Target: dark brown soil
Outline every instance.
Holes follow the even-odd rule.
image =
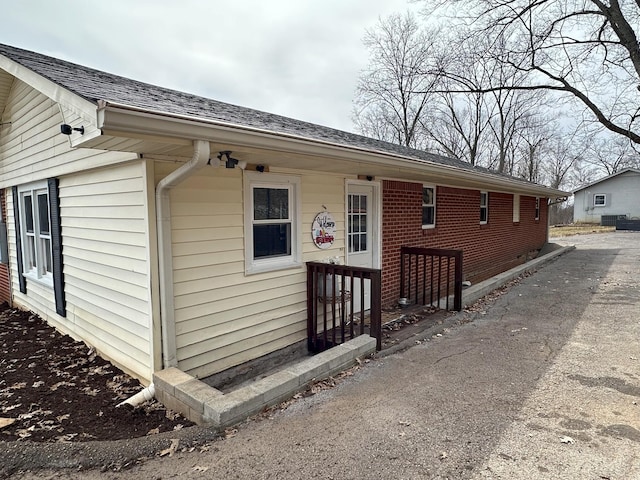
[[[155,400],[136,408],[127,405],[117,408],[117,404],[141,390],[143,386],[137,381],[100,357],[84,343],[75,341],[67,335],[62,335],[36,315],[0,305],[0,441],[63,442],[127,439],[180,429],[193,424],[179,415],[166,409]]]

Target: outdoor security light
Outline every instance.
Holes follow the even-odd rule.
[[[61,132],[62,134],[67,135],[71,135],[73,131],[78,131],[82,136],[84,133],[84,126],[78,127],[79,128],[74,128],[67,124],[63,124],[60,126]]]

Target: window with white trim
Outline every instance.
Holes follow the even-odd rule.
[[[536,197],[535,202],[535,220],[539,220],[540,216],[540,198],[538,197]]]
[[[300,254],[301,250],[299,193],[300,187],[300,178],[295,176],[275,175],[260,173],[244,172],[245,210],[245,273],[255,273],[294,267],[301,265]]]
[[[26,277],[43,281],[52,285],[53,281],[52,273],[53,269],[49,201],[47,182],[35,184],[18,188],[19,202],[19,216],[21,224],[21,237],[23,248],[22,254],[23,266],[23,273]]]
[[[422,229],[435,228],[436,191],[435,187],[431,186],[423,186],[422,205]]]
[[[488,218],[488,192],[480,192],[480,224],[487,224]]]
[[[602,207],[606,206],[606,194],[594,194],[594,198],[593,203],[594,207]]]

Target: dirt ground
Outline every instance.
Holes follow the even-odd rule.
[[[75,341],[70,337],[59,333],[34,314],[8,308],[6,304],[0,307],[0,427],[0,441],[61,442],[76,442],[127,439],[180,429],[194,424],[179,415],[166,409],[158,402],[149,402],[138,408],[127,406],[116,408],[117,404],[144,388],[139,382],[100,357],[84,343]]]
[[[194,424],[154,400],[136,408],[125,405],[116,409],[117,404],[141,390],[143,386],[136,380],[100,357],[88,346],[56,331],[35,314],[8,308],[5,304],[0,306],[0,434],[0,441],[39,442],[77,442],[131,439],[181,429]],[[395,346],[415,334],[415,329],[424,329],[426,325],[439,325],[449,313],[425,307],[384,312],[383,349]],[[316,389],[327,387],[323,384],[310,387],[306,394],[314,394]]]

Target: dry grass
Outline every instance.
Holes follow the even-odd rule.
[[[616,230],[614,226],[602,226],[595,224],[572,224],[568,225],[551,226],[549,233],[550,237],[565,237],[575,235],[612,232]]]

